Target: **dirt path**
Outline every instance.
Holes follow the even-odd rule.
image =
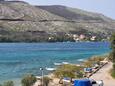
[[[103,80],[104,84],[104,86],[115,86],[115,79],[114,79],[110,76],[109,72],[112,67],[112,63],[110,62],[103,67],[96,73],[91,76],[90,78],[96,80],[96,81]]]

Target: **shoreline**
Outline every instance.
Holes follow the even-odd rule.
[[[15,43],[13,44],[18,43],[31,43],[29,44],[34,43],[86,43],[84,42],[88,43],[90,42],[91,43],[100,42],[111,43],[108,41],[76,41],[78,42],[74,41],[76,42],[72,41],[66,41],[68,42],[64,41],[66,42],[62,42],[56,41],[58,42],[0,42],[0,45],[2,43],[6,44],[4,43],[11,43],[11,44]]]
[[[115,78],[114,80],[109,73],[109,72],[112,67],[112,65],[113,63],[108,61],[106,57],[103,61],[104,62],[102,66],[98,68],[94,73],[93,71],[90,77],[88,77],[88,79],[92,79],[93,80],[98,81],[102,80],[104,82],[104,86],[115,86],[115,83],[113,83],[112,84],[113,80],[115,82]],[[55,86],[59,86],[59,83],[60,79],[59,78],[55,78],[53,74],[54,73],[48,74],[49,79],[50,78],[50,76],[53,81],[53,82],[49,84],[54,84],[50,86],[53,86],[55,83]],[[32,86],[39,86],[37,84],[41,83],[38,81]],[[52,78],[52,76],[53,76],[53,77]],[[109,81],[108,82],[108,80],[109,80]]]
[[[104,56],[109,54],[107,53],[100,55],[95,55],[84,60],[78,62],[81,62],[79,63],[74,64],[70,63],[67,63],[71,65],[75,65],[78,66],[78,65],[81,66],[79,65],[86,61],[90,58],[92,58],[96,56],[98,57],[99,56]],[[21,78],[14,78],[10,80],[14,81],[15,84],[18,84],[18,86],[21,86],[20,82],[21,80]],[[44,76],[52,77],[53,72],[52,74],[52,72],[49,73]],[[5,81],[10,81],[8,80],[10,79],[6,80]],[[57,67],[59,66],[54,66]],[[0,81],[3,82],[4,82],[4,81]],[[62,63],[63,63],[63,62],[62,61]],[[38,76],[37,75],[37,77],[38,77]]]

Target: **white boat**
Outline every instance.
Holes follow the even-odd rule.
[[[46,70],[51,71],[55,71],[57,69],[55,68],[47,68],[46,66]]]

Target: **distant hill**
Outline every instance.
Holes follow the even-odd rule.
[[[84,11],[80,9],[72,8],[64,6],[57,5],[49,6],[33,6],[25,2],[21,1],[1,1],[0,4],[0,41],[3,42],[41,42],[48,41],[50,40],[48,39],[53,39],[49,41],[72,41],[73,41],[72,36],[67,37],[69,36],[67,34],[73,35],[74,34],[79,34],[77,35],[83,34],[90,37],[91,36],[95,35],[99,38],[106,38],[110,36],[115,30],[115,21],[112,19],[105,16],[101,14]]]
[[[66,6],[57,5],[54,5],[50,6],[37,6],[37,7],[52,13],[59,16],[63,17],[70,20],[75,20],[73,21],[77,20],[75,21],[82,20],[86,20],[87,22],[87,20],[102,21],[111,21],[111,19],[103,15],[98,13],[94,13],[90,12],[75,8],[66,7]]]

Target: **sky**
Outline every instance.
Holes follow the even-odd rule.
[[[101,13],[105,15],[114,19],[115,19],[115,0],[22,0],[28,2],[31,4],[36,5],[62,5],[71,7],[76,8],[82,9],[88,11]]]

